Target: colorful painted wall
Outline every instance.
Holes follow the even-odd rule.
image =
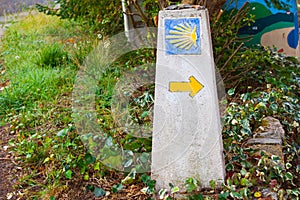
[[[295,56],[299,56],[299,36],[298,13],[297,4],[296,0],[277,0],[281,3],[281,7],[279,10],[278,6],[273,5],[270,0],[248,0],[250,8],[250,13],[256,16],[256,21],[250,26],[246,26],[241,28],[239,32],[240,36],[251,36],[254,38],[247,45],[258,44],[271,47],[275,46],[279,52],[285,53],[286,55]],[[233,3],[229,6],[229,9],[238,9],[242,7],[247,0],[237,0],[237,2]]]

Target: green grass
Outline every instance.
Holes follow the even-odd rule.
[[[78,69],[83,62],[88,53],[97,42],[97,34],[90,34],[87,28],[66,20],[61,20],[56,17],[40,14],[31,15],[9,27],[3,39],[1,58],[6,72],[0,76],[0,81],[11,80],[10,86],[0,93],[0,118],[4,120],[0,124],[9,124],[12,128],[11,132],[15,134],[15,139],[11,141],[15,155],[21,158],[24,175],[20,180],[20,187],[24,188],[27,198],[38,198],[49,199],[51,194],[58,195],[58,191],[63,190],[65,182],[69,180],[81,182],[83,177],[88,180],[89,172],[94,177],[99,177],[106,168],[98,161],[94,161],[92,156],[86,151],[78,134],[74,128],[72,117],[71,96],[73,85]],[[110,104],[110,100],[116,83],[119,77],[133,66],[144,64],[143,58],[152,62],[153,56],[144,56],[143,51],[129,53],[119,58],[116,63],[105,72],[105,76],[99,85],[99,91],[96,95],[99,111],[99,120],[104,120],[102,127],[113,137],[121,131],[116,129],[114,122],[109,114]],[[135,138],[119,138],[127,147],[132,142],[131,146],[142,145],[152,148],[150,141],[140,141]],[[45,174],[40,181],[35,176],[40,173]],[[31,190],[32,185],[40,189]],[[141,57],[137,61],[135,57]],[[113,126],[114,130],[110,130]]]
[[[66,165],[71,165],[77,167],[75,160],[77,161],[79,156],[85,154],[85,150],[78,136],[72,127],[71,108],[71,94],[74,81],[79,66],[92,47],[94,41],[90,33],[85,28],[74,22],[59,19],[58,17],[48,16],[41,14],[35,14],[26,17],[8,28],[2,41],[2,46],[0,59],[2,60],[1,70],[5,69],[5,73],[0,76],[0,82],[7,80],[11,81],[9,87],[0,92],[0,125],[10,124],[16,139],[10,142],[15,146],[13,152],[23,158],[24,169],[34,167],[33,171],[24,170],[24,176],[20,178],[20,183],[26,185],[30,182],[31,183],[42,190],[37,192],[31,191],[29,187],[24,191],[28,193],[28,198],[36,196],[46,195],[56,188],[60,186],[60,180],[66,178],[64,175]],[[38,166],[45,170],[46,166],[48,175],[44,177],[45,181],[42,183],[35,179],[36,173],[40,173]],[[56,135],[61,131],[65,129],[70,130],[68,136],[62,137]],[[70,158],[76,158],[74,161]]]
[[[1,78],[3,80],[11,79],[11,86],[0,94],[0,104],[2,105],[0,109],[0,115],[5,115],[9,112],[35,108],[38,103],[45,101],[54,101],[63,93],[69,91],[72,86],[77,70],[77,64],[72,58],[73,46],[67,42],[68,38],[81,36],[85,34],[83,28],[71,22],[61,20],[56,17],[51,17],[40,14],[36,15],[30,15],[19,23],[15,24],[8,29],[3,40],[2,52],[1,56],[4,61],[6,72]]]

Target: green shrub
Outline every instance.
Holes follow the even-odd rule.
[[[108,1],[102,0],[57,0],[56,2],[60,4],[60,8],[58,9],[49,8],[48,6],[44,6],[40,4],[36,5],[38,10],[47,14],[51,15],[55,15],[60,17],[63,19],[71,19],[83,22],[90,25],[94,29],[100,30],[103,34],[108,35],[115,34],[123,29],[123,19],[121,1],[119,0],[112,0]]]
[[[61,45],[57,43],[53,43],[55,44],[50,44],[44,47],[43,48],[39,54],[39,56],[37,62],[38,65],[44,67],[57,67],[62,65],[69,61],[68,54],[63,48],[62,45]]]

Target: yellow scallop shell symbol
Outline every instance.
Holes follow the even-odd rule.
[[[166,36],[166,39],[170,40],[170,43],[174,45],[177,48],[188,50],[194,45],[196,48],[197,46],[196,42],[197,40],[197,29],[196,25],[192,27],[191,25],[187,23],[182,23],[184,24],[178,24],[178,25],[174,27],[174,29],[169,31],[169,35]]]

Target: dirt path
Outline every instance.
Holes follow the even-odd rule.
[[[0,127],[0,200],[6,200],[8,199],[13,200],[18,199],[18,191],[12,187],[17,180],[17,175],[20,169],[16,164],[8,146],[8,142],[15,136],[10,134],[9,133],[9,124],[4,126]],[[29,14],[29,12],[19,12],[22,11],[26,11],[26,8],[33,7],[35,3],[44,3],[51,2],[48,0],[0,0],[0,52],[1,50],[1,39],[6,29],[12,21],[15,21],[21,19]],[[0,66],[0,72],[1,70],[1,64]]]
[[[15,177],[12,177],[12,175],[15,175],[17,170],[18,170],[15,162],[12,155],[11,155],[9,147],[8,149],[8,144],[9,140],[13,138],[14,136],[9,134],[9,125],[5,125],[5,126],[0,127],[0,178],[0,200],[9,199],[13,200],[17,199],[16,192],[13,187],[13,181]]]

